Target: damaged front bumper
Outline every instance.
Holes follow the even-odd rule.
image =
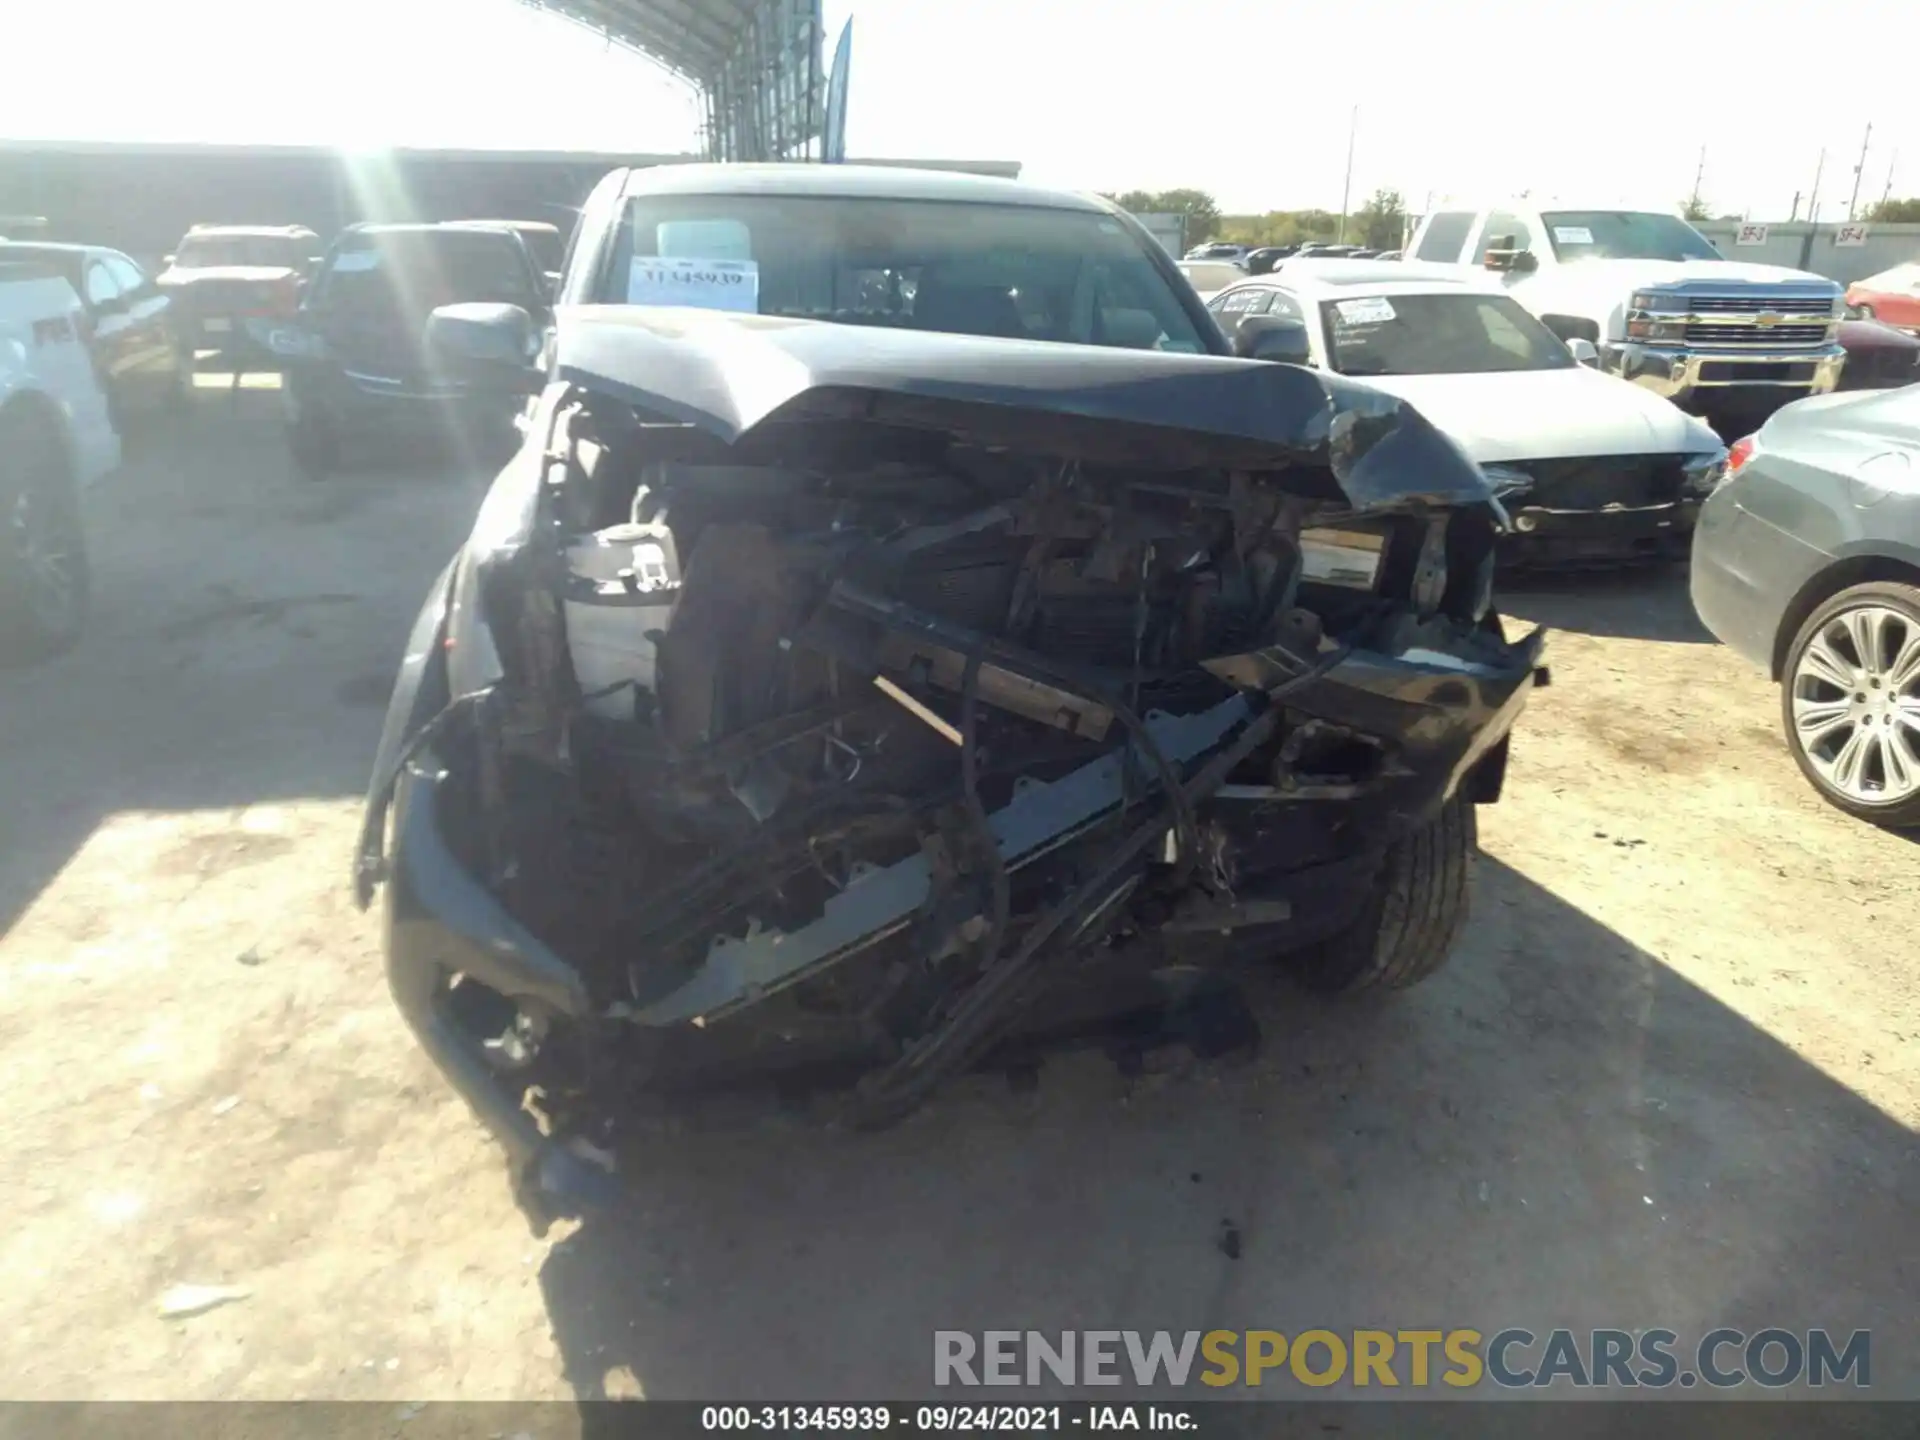
[[[1498,798],[1511,726],[1542,671],[1540,633],[1507,643],[1491,605],[1496,504],[1485,477],[1450,440],[1390,396],[1303,370],[1223,359],[801,326],[621,314],[562,329],[558,381],[541,397],[528,443],[494,484],[466,547],[416,627],[374,771],[354,881],[363,904],[385,882],[387,963],[394,998],[423,1045],[543,1192],[579,1183],[608,1098],[700,1091],[742,1055],[782,1067],[810,1044],[851,1058],[850,1119],[883,1124],[952,1075],[1050,1027],[1056,990],[1110,991],[1171,973],[1158,938],[1228,931],[1278,953],[1372,917],[1385,865],[1448,805]]]
[[[1510,565],[1603,563],[1635,558],[1670,559],[1684,554],[1701,507],[1725,474],[1726,450],[1719,447],[1685,455],[1605,457],[1500,463],[1483,467],[1508,515],[1511,527],[1500,543],[1501,561]]]
[[[1532,687],[1546,683],[1542,630],[1508,646],[1498,665],[1411,643],[1398,654],[1344,650],[1313,674],[1271,651],[1224,658],[1207,666],[1240,693],[1192,714],[1147,716],[1155,741],[1188,791],[1208,860],[1235,896],[1233,907],[1166,917],[1167,933],[1283,924],[1308,937],[1337,930],[1369,893],[1381,848],[1430,818],[1454,795],[1479,804],[1499,798],[1509,733]],[[647,1004],[597,1005],[580,970],[536,936],[461,861],[450,842],[448,800],[462,780],[431,742],[412,747],[390,775],[391,839],[377,861],[362,847],[360,883],[385,879],[385,949],[391,994],[425,1050],[508,1151],[516,1172],[550,1206],[565,1207],[606,1178],[524,1108],[526,1081],[509,1054],[462,1013],[458,988],[472,982],[504,1000],[539,1034],[564,1021],[596,1029],[704,1027],[911,923],[929,896],[926,861],[917,854],[849,886],[811,926],[715,939],[702,966]],[[1015,867],[1118,811],[1140,755],[1116,751],[1060,780],[1025,787],[989,819],[1007,865]],[[1292,772],[1280,785],[1225,784],[1227,752],[1253,738],[1256,725],[1310,741],[1353,736],[1378,755],[1370,774],[1318,780]],[[1174,818],[1169,806],[1141,832],[1172,845]],[[384,829],[388,804],[376,776],[376,810]]]

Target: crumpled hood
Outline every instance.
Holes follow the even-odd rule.
[[[966,336],[668,307],[566,306],[557,315],[557,374],[567,380],[612,393],[664,416],[696,425],[729,442],[772,419],[843,418],[950,431],[978,443],[1017,445],[1101,463],[1252,469],[1308,467],[1330,470],[1348,504],[1363,510],[1422,500],[1453,504],[1487,503],[1493,494],[1472,458],[1413,408],[1386,391],[1300,367],[1223,357]]]
[[[1647,389],[1585,367],[1558,370],[1493,374],[1369,377],[1368,383],[1402,397],[1460,444],[1480,464],[1514,460],[1712,452],[1721,443],[1707,425]]]

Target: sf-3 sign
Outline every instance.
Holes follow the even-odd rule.
[[[758,312],[758,267],[754,261],[669,257],[635,257],[630,260],[627,300],[630,304],[686,306],[749,313]]]

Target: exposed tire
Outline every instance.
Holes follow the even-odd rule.
[[[1395,842],[1386,855],[1374,890],[1362,914],[1342,932],[1285,959],[1303,985],[1320,993],[1339,994],[1366,990],[1408,988],[1440,969],[1455,946],[1467,920],[1473,861],[1478,851],[1475,805],[1456,796],[1429,824]]]
[[[1803,775],[1824,800],[1853,817],[1892,829],[1920,828],[1920,586],[1892,581],[1874,581],[1843,589],[1814,610],[1796,633],[1782,665],[1781,714],[1787,745]]]
[[[61,434],[51,420],[34,412],[17,410],[0,416],[0,663],[21,663],[46,658],[70,648],[79,638],[85,617],[89,575],[78,497]]]

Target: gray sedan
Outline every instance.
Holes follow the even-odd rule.
[[[1726,479],[1704,506],[1695,529],[1691,578],[1692,600],[1703,622],[1725,643],[1768,668],[1782,690],[1782,720],[1789,748],[1808,779],[1825,799],[1849,814],[1894,828],[1920,826],[1920,384],[1900,389],[1828,394],[1789,405],[1731,448]]]

